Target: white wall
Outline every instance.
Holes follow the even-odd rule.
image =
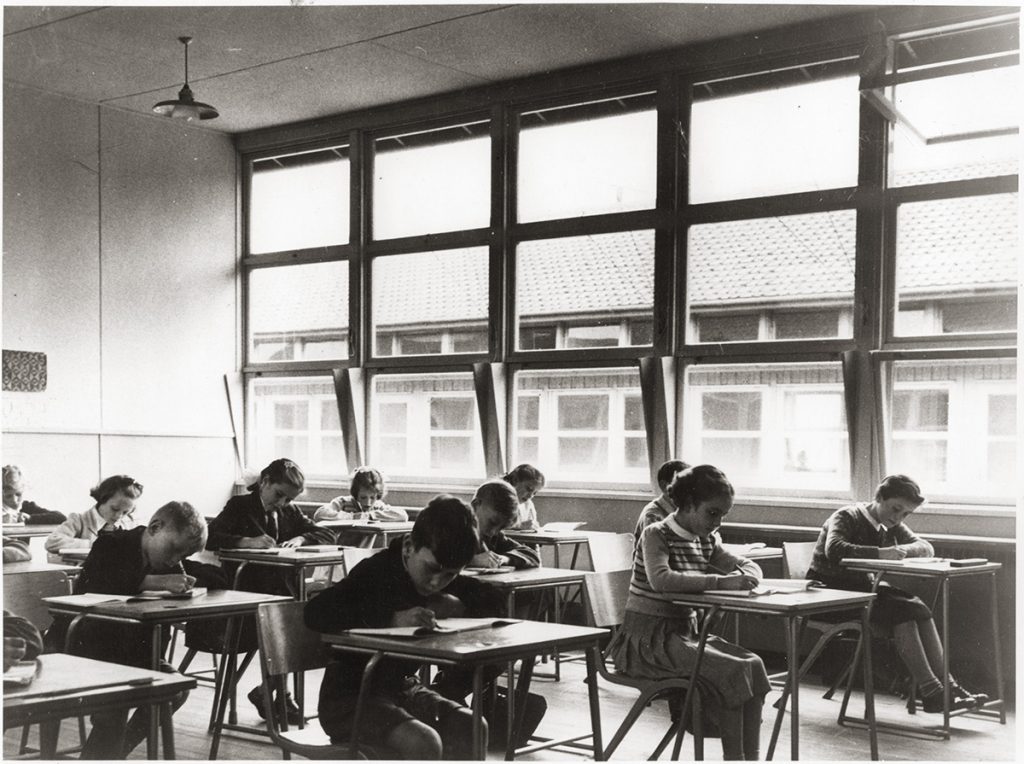
[[[3,461],[22,464],[30,485],[28,497],[61,512],[89,507],[88,489],[104,475],[128,473],[147,486],[139,508],[143,516],[171,498],[190,500],[206,514],[216,514],[228,496],[236,473],[222,375],[236,368],[236,233],[235,153],[230,137],[168,120],[100,108],[4,83],[3,348],[46,352],[49,378],[45,393],[3,393]]]

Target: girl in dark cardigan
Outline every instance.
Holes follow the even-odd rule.
[[[868,573],[847,570],[839,564],[844,558],[859,558],[900,560],[906,557],[929,557],[935,555],[932,545],[909,529],[903,521],[925,501],[916,482],[904,475],[890,475],[877,488],[874,501],[847,506],[836,511],[825,523],[820,532],[807,577],[819,581],[829,587],[857,591],[872,591],[872,580]],[[877,597],[871,608],[871,624],[877,634],[893,638],[897,652],[916,683],[926,713],[941,713],[943,709],[943,686],[940,679],[943,669],[943,648],[930,609],[922,600],[910,593],[883,581],[876,590]],[[970,693],[950,677],[951,690],[950,709],[955,710],[975,707],[988,701],[987,695]]]

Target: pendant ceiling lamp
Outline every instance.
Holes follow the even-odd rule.
[[[188,83],[188,47],[192,40],[192,37],[185,36],[177,38],[184,45],[185,53],[185,79],[184,84],[178,94],[178,100],[162,101],[153,106],[153,112],[165,116],[188,121],[213,119],[219,117],[219,112],[211,105],[195,101],[192,91]]]

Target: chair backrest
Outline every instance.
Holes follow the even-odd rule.
[[[783,542],[783,565],[786,576],[791,579],[804,579],[811,564],[816,542]]]
[[[261,663],[265,677],[271,678],[287,674],[323,668],[331,662],[332,656],[329,647],[323,643],[319,633],[306,627],[303,617],[305,602],[289,601],[285,602],[260,604],[257,611],[257,633]]]
[[[65,595],[71,593],[71,583],[65,571],[53,570],[51,571],[37,571],[4,575],[3,580],[3,597],[4,609],[26,618],[42,632],[51,626],[52,619],[46,603],[41,600],[45,597]]]
[[[630,533],[590,533],[587,537],[587,544],[593,570],[597,572],[605,572],[632,569],[633,564],[634,536]]]
[[[632,570],[617,570],[615,571],[587,573],[584,577],[584,587],[587,610],[588,625],[600,628],[615,628],[623,623]]]
[[[372,548],[356,547],[351,547],[347,546],[342,548],[342,552],[344,563],[344,569],[345,575],[348,575],[359,562],[383,551],[383,547]]]

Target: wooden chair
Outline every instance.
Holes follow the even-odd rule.
[[[271,738],[282,750],[283,758],[289,759],[292,753],[311,759],[379,758],[374,750],[356,742],[341,744],[332,743],[318,725],[308,725],[298,731],[289,729],[283,702],[274,702],[274,690],[279,690],[278,697],[283,699],[288,675],[326,667],[332,660],[330,648],[321,640],[320,634],[307,628],[303,619],[304,601],[259,604],[257,615],[257,632],[265,707],[268,709],[267,727]],[[354,728],[358,729],[358,713]]]
[[[818,638],[799,668],[799,676],[803,677],[832,640],[842,635],[861,634],[861,621],[852,619],[839,622],[809,618],[802,623],[802,628],[818,633]],[[786,577],[793,579],[805,579],[812,560],[815,542],[783,542],[783,566]],[[852,668],[852,661],[839,675],[824,695],[824,699],[831,699],[837,688],[848,678]],[[788,675],[787,671],[771,676],[772,682],[783,683]],[[781,699],[776,703],[776,707],[784,707],[788,699],[789,688],[785,688]]]
[[[589,625],[614,631],[623,623],[631,573],[631,569],[615,571],[587,573],[584,580],[586,607]],[[675,696],[681,701],[690,684],[689,680],[679,677],[660,680],[637,679],[609,669],[602,653],[598,666],[599,675],[609,683],[638,690],[640,694],[619,727],[604,752],[604,758],[609,759],[646,707],[656,700]],[[672,723],[650,758],[654,760],[659,757],[674,735],[676,739],[672,759],[677,759],[686,727],[681,720]],[[699,694],[695,692],[692,707],[695,759],[702,760],[704,739],[701,721],[703,717]]]
[[[46,603],[41,598],[65,595],[72,593],[72,582],[64,571],[54,570],[52,571],[37,571],[3,576],[3,595],[4,609],[28,619],[42,634],[53,622]],[[78,747],[57,752],[61,756],[79,751],[86,738],[85,726],[83,717],[79,716],[78,721],[80,743]],[[56,746],[56,737],[59,733],[59,723],[43,723],[40,728],[40,737],[53,735],[53,745]],[[24,725],[19,750],[19,755],[30,753],[28,742],[31,725]]]
[[[593,571],[598,572],[608,572],[620,570],[631,570],[633,566],[634,538],[631,533],[589,533],[587,537],[587,544]]]

